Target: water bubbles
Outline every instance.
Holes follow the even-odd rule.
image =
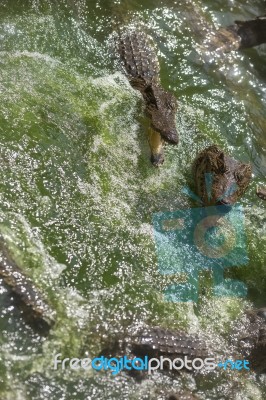
[[[0,107],[1,123],[1,229],[7,230],[22,263],[49,298],[58,315],[58,323],[51,338],[45,341],[32,333],[20,317],[3,288],[0,294],[3,307],[0,318],[4,342],[9,344],[2,348],[6,382],[15,380],[17,395],[24,399],[83,397],[94,399],[117,398],[148,398],[151,389],[157,398],[183,385],[195,390],[195,379],[156,375],[139,385],[122,373],[115,381],[108,375],[83,376],[66,374],[52,375],[50,365],[54,350],[77,353],[83,351],[93,355],[101,350],[102,338],[109,339],[135,321],[193,330],[205,330],[216,348],[223,349],[227,345],[222,336],[229,333],[229,325],[241,311],[244,305],[236,300],[213,300],[203,295],[196,316],[192,305],[168,304],[160,297],[160,291],[178,277],[162,277],[158,275],[151,220],[152,213],[163,210],[171,211],[189,204],[179,190],[189,179],[191,162],[200,148],[212,142],[222,144],[240,157],[251,157],[259,172],[264,159],[261,150],[263,146],[265,95],[264,81],[256,69],[263,61],[249,62],[247,54],[232,53],[228,55],[206,51],[200,46],[208,24],[221,25],[220,4],[185,2],[179,4],[147,6],[135,0],[131,5],[134,12],[133,25],[139,18],[157,43],[163,86],[173,90],[180,102],[177,119],[182,144],[176,149],[167,147],[165,164],[161,170],[154,170],[149,161],[149,151],[142,122],[142,98],[130,86],[126,77],[114,67],[105,41],[112,30],[110,12],[103,1],[97,1],[95,9],[84,2],[63,2],[57,5],[47,0],[44,12],[37,0],[29,13],[14,13],[10,7],[10,21],[0,17],[1,57]],[[261,234],[262,210],[248,214],[248,232],[251,239],[251,256],[261,263],[257,231]],[[228,376],[221,385],[218,381],[209,382],[223,397],[233,387],[234,379]],[[249,280],[254,287],[263,285],[250,270]],[[215,398],[215,389],[209,389],[207,396]],[[228,13],[232,11],[223,4]],[[231,7],[239,6],[237,1]]]

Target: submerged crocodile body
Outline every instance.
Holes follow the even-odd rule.
[[[214,350],[209,347],[204,339],[196,335],[191,335],[184,332],[171,330],[158,327],[146,327],[134,330],[130,329],[124,336],[114,340],[101,352],[100,356],[111,357],[122,357],[126,355],[132,359],[136,358],[144,359],[145,355],[149,359],[162,357],[169,360],[179,359],[192,361],[198,358],[202,359],[209,358],[220,359],[220,355]],[[245,313],[250,321],[245,332],[239,332],[237,338],[237,351],[232,358],[240,359],[243,357],[249,361],[249,367],[257,373],[266,373],[266,308],[249,310]],[[144,379],[144,375],[132,370],[129,373],[138,379]],[[185,364],[180,370],[192,373],[191,368],[187,368]],[[169,370],[169,362],[163,362],[163,370]],[[173,394],[168,398],[180,398]],[[188,398],[194,398],[193,395],[188,393]],[[175,373],[175,368],[171,370]]]
[[[159,327],[148,327],[135,329],[130,328],[128,332],[108,345],[100,354],[106,357],[114,357],[128,355],[132,359],[136,358],[144,359],[144,357],[148,357],[148,359],[164,357],[170,360],[179,359],[184,360],[186,356],[188,360],[192,361],[197,358],[203,358],[210,357],[210,349],[207,349],[207,346],[204,340],[196,335],[191,335],[181,331],[177,331],[166,329]],[[184,366],[180,368],[176,368],[176,370],[185,369],[190,372],[191,368]],[[143,378],[143,375],[139,376],[134,370],[133,376]],[[164,369],[169,369],[169,363],[165,362]]]
[[[207,39],[208,44],[210,49],[214,49],[217,48],[227,52],[234,50],[239,50],[256,46],[266,42],[266,16],[262,16],[256,18],[252,20],[242,21],[235,21],[234,24],[227,27],[223,27],[218,30],[212,33]]]
[[[177,105],[177,101],[173,94],[163,89],[160,83],[159,72],[159,63],[150,39],[143,33],[135,30],[131,31],[129,29],[118,35],[116,47],[127,74],[132,87],[140,91],[143,97],[145,104],[145,111],[151,121],[150,137],[149,138],[151,150],[151,160],[154,165],[160,165],[163,161],[163,141],[173,144],[178,144],[178,138],[175,120]]]
[[[37,289],[30,280],[21,270],[11,257],[4,242],[3,238],[0,237],[0,277],[8,288],[12,291],[15,302],[21,311],[24,319],[34,330],[43,335],[47,335],[54,322],[53,317],[54,312],[49,307],[46,303]]]
[[[166,356],[172,359],[186,356],[192,359],[199,357],[207,357],[207,347],[204,341],[196,336],[189,335],[183,332],[178,332],[158,327],[148,327],[134,333],[130,338],[130,345],[132,353],[138,357],[141,357],[146,355],[150,358],[155,357]]]

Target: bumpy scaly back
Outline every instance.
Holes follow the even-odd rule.
[[[146,87],[151,84],[159,81],[159,63],[150,38],[142,32],[127,30],[120,34],[117,40],[117,49],[133,87],[142,91],[144,87]]]

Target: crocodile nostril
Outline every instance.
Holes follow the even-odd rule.
[[[153,165],[158,167],[159,166],[163,164],[164,162],[164,155],[162,154],[152,154],[151,157],[151,162]]]

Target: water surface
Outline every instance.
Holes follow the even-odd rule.
[[[109,374],[52,369],[53,356],[58,353],[70,358],[98,355],[105,339],[115,336],[133,322],[151,324],[206,334],[215,348],[222,350],[228,347],[229,332],[247,307],[265,305],[265,204],[255,196],[256,184],[265,184],[266,162],[266,120],[265,115],[266,91],[265,46],[229,54],[207,53],[201,46],[208,29],[230,24],[236,19],[248,19],[266,13],[262,1],[135,1],[111,2],[106,0],[90,1],[9,0],[0,2],[0,114],[1,190],[0,227],[16,260],[40,288],[57,314],[57,323],[48,339],[41,338],[25,325],[6,290],[1,287],[1,364],[0,369],[1,399],[164,399],[167,392],[181,387],[196,391],[201,399],[265,399],[265,380],[250,374],[217,373],[197,381],[186,375],[173,378],[157,374],[140,384],[122,373],[115,379]],[[191,162],[200,149],[214,142],[236,158],[252,164],[253,180],[241,203],[245,209],[249,264],[226,272],[227,276],[242,280],[248,286],[248,298],[213,298],[210,285],[203,281],[199,304],[166,302],[161,294],[170,281],[158,272],[152,222],[153,212],[170,211],[195,205],[181,190],[184,185],[192,185]],[[142,99],[139,93],[133,90],[110,52],[111,35],[117,24],[130,22],[144,27],[153,38],[158,49],[163,87],[173,92],[178,99],[177,127],[180,134],[180,147],[167,147],[164,166],[157,170],[150,164]],[[177,276],[171,278],[171,282],[179,281]]]

